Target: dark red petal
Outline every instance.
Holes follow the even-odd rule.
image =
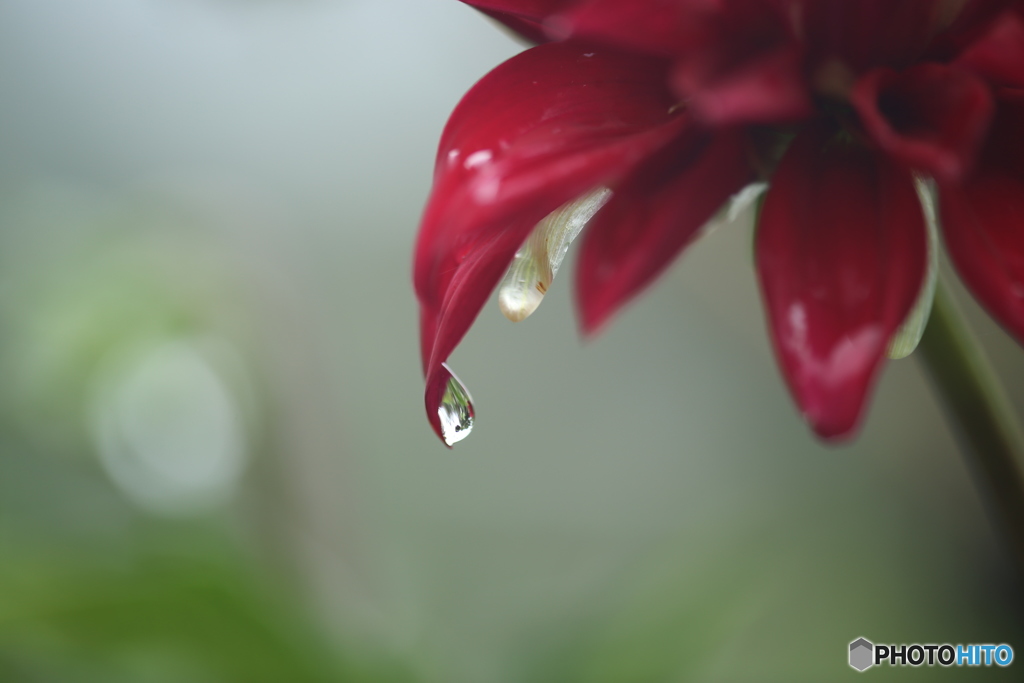
[[[577,299],[584,333],[592,333],[630,299],[657,277],[698,234],[700,230],[729,197],[751,180],[745,137],[734,130],[712,134],[695,130],[662,151],[615,189],[612,198],[588,224],[577,266]]]
[[[998,17],[983,36],[964,51],[958,62],[996,84],[1020,88],[1024,86],[1024,11],[1007,11]]]
[[[677,56],[672,76],[676,92],[684,97],[696,118],[718,125],[755,122],[766,123],[796,120],[807,117],[813,112],[803,66],[803,49],[794,35],[790,16],[781,3],[764,0],[727,0],[716,4],[715,9],[694,17],[693,22],[700,30],[691,45]]]
[[[548,41],[543,25],[546,19],[562,9],[571,0],[460,0],[499,21],[531,42],[540,44]]]
[[[686,102],[696,118],[718,125],[746,122],[774,122],[800,119],[810,114],[811,104],[804,78],[801,47],[794,34],[791,19],[782,2],[775,0],[635,0],[629,3],[610,0],[589,0],[548,22],[566,33],[628,48],[672,57],[675,62],[672,78],[677,94]]]
[[[700,30],[693,22],[694,14],[707,10],[711,3],[706,0],[632,0],[626,3],[619,0],[583,0],[564,13],[549,21],[549,32],[558,37],[572,37],[592,39],[627,49],[672,57],[693,42]]]
[[[1001,102],[988,145],[982,156],[977,175],[962,187],[948,186],[940,188],[940,206],[943,230],[948,251],[961,276],[976,298],[1024,345],[1024,95]]]
[[[923,53],[933,35],[939,30],[942,17],[941,0],[802,0],[805,34],[812,60],[816,65],[836,61],[856,74],[879,65],[901,68],[909,65]]]
[[[923,214],[909,173],[876,151],[843,141],[824,126],[801,132],[781,162],[765,200],[758,227],[756,254],[761,285],[776,354],[793,396],[811,426],[823,439],[847,436],[858,425],[869,390],[882,363],[890,339],[911,310],[925,276],[927,247]]]
[[[942,61],[949,61],[955,58],[964,48],[972,43],[987,31],[992,22],[1006,9],[1012,5],[1021,6],[1019,0],[966,0],[959,9],[956,4],[944,3],[945,15],[954,12],[955,16],[944,16],[940,18],[946,26],[934,39],[928,50],[928,58]]]
[[[964,187],[946,187],[942,189],[941,204],[943,231],[948,251],[961,276],[976,297],[1000,323],[1006,327],[1020,343],[1024,344],[1024,177],[1015,177],[994,172],[984,172]]]
[[[492,71],[467,94],[450,118],[440,142],[433,189],[422,221],[415,254],[414,281],[421,308],[422,357],[428,381],[427,398],[444,389],[440,366],[464,335],[520,245],[538,221],[559,206],[599,186],[615,184],[641,162],[670,141],[686,126],[686,118],[672,110],[673,98],[665,86],[665,62],[571,43],[541,45],[522,53]],[[427,412],[435,429],[439,429],[435,407]]]
[[[850,97],[868,134],[885,151],[909,167],[931,175],[942,181],[957,181],[971,169],[975,156],[987,130],[993,113],[993,102],[989,88],[970,73],[956,67],[933,63],[922,63],[899,73],[887,68],[877,69],[868,73],[856,83]]]

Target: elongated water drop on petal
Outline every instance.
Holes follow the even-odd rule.
[[[468,390],[454,374],[447,365],[443,364],[450,376],[438,409],[443,439],[447,445],[451,446],[469,436],[474,424],[474,410]]]
[[[513,322],[522,321],[537,309],[551,284],[567,253],[569,246],[596,212],[600,209],[611,195],[610,191],[602,188],[565,205],[550,214],[540,222],[517,253],[499,287],[498,302],[502,313]]]
[[[887,351],[888,358],[895,360],[907,357],[915,350],[924,334],[931,313],[934,300],[939,266],[938,259],[938,234],[936,204],[936,187],[933,180],[920,177],[915,177],[915,187],[919,197],[927,228],[928,248],[926,275],[916,302],[905,320],[890,341]]]

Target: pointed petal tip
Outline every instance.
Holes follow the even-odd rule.
[[[785,366],[793,396],[804,418],[816,435],[824,441],[835,443],[850,439],[856,432],[866,411],[869,396],[884,363],[883,356],[885,346],[881,337],[869,332],[844,349],[838,349],[828,363],[812,362]]]
[[[827,444],[838,446],[851,442],[860,430],[860,413],[852,416],[841,416],[838,420],[836,415],[813,415],[805,411],[803,417],[818,439]]]
[[[581,289],[577,294],[578,324],[578,331],[583,342],[589,342],[599,334],[610,319],[612,314],[612,310],[601,310],[588,301]]]
[[[593,326],[587,325],[581,322],[578,326],[578,333],[581,343],[588,344],[598,336],[598,329]]]

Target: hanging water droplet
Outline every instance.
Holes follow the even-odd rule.
[[[444,365],[450,376],[438,410],[443,438],[447,445],[451,446],[467,437],[472,430],[474,421],[474,411],[471,398],[466,388],[448,367]]]
[[[536,226],[530,236],[518,251],[499,287],[498,302],[502,313],[512,322],[519,322],[534,312],[543,299],[566,255],[571,242],[576,238],[588,222],[610,197],[610,190],[601,188],[565,205],[550,214]]]

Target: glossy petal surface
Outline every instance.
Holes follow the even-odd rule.
[[[597,187],[613,185],[682,130],[686,119],[671,110],[673,99],[665,85],[665,63],[572,43],[540,45],[513,58],[481,80],[458,105],[444,132],[438,154],[434,186],[422,222],[415,255],[414,280],[421,307],[422,356],[427,380],[427,410],[435,429],[439,431],[436,410],[448,376],[441,365],[461,339],[534,226],[553,210]]]
[[[880,148],[909,167],[944,181],[956,181],[967,174],[987,131],[993,112],[993,103],[989,88],[964,69],[926,62],[899,73],[887,68],[874,70],[860,79],[852,91],[851,100],[856,108],[867,131]]]
[[[622,306],[658,276],[699,233],[700,229],[731,196],[749,182],[751,174],[747,163],[745,137],[734,131],[712,134],[695,129],[660,153],[618,187],[609,202],[593,219],[587,229],[577,266],[577,301],[584,333],[592,333]]]
[[[818,127],[802,132],[785,156],[767,193],[758,228],[756,252],[760,280],[777,357],[794,398],[814,430],[825,439],[847,436],[857,426],[870,388],[884,358],[889,340],[910,312],[925,277],[927,246],[924,219],[910,174],[872,150],[838,139],[830,128]]]

